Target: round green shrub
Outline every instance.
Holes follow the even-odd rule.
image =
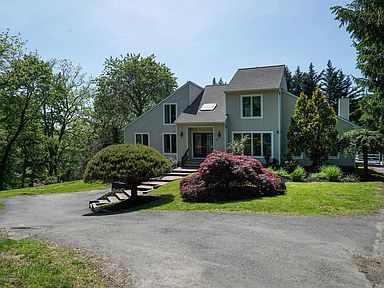
[[[131,188],[133,197],[137,192],[137,185],[150,178],[160,176],[170,170],[170,161],[156,150],[148,146],[133,144],[121,144],[117,145],[111,145],[98,152],[88,163],[83,177],[85,182],[100,180],[104,182],[124,182]]]
[[[297,166],[291,174],[290,174],[292,181],[297,182],[303,182],[306,176],[306,172],[304,168],[300,166]]]

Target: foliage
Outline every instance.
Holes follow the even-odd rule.
[[[94,104],[96,115],[98,121],[101,146],[103,147],[110,144],[115,144],[120,142],[120,132],[123,125],[133,120],[158,103],[173,92],[177,86],[176,79],[168,67],[163,64],[157,62],[154,55],[143,57],[139,54],[128,54],[119,58],[109,58],[105,60],[103,72],[96,81],[97,91]]]
[[[337,137],[336,125],[337,121],[334,110],[328,103],[319,88],[317,88],[310,99],[303,93],[300,96],[296,103],[296,105],[289,129],[288,134],[288,147],[290,155],[297,155],[303,152],[309,157],[314,167],[317,167],[328,158],[329,155],[333,152]]]
[[[138,184],[149,179],[150,178],[160,176],[164,173],[170,170],[170,161],[154,149],[150,147],[138,144],[119,144],[109,146],[98,152],[88,163],[84,175],[84,181],[89,182],[89,181],[100,180],[106,182],[124,182],[130,187],[132,197],[137,196],[137,188]]]
[[[380,132],[374,131],[369,130],[362,128],[345,132],[339,139],[339,144],[347,154],[353,156],[359,153],[363,154],[364,170],[367,175],[368,172],[368,153],[371,151],[384,151],[384,140]]]
[[[198,172],[190,176],[183,179],[180,183],[180,192],[183,200],[196,202],[224,200],[255,197],[261,195],[269,195],[279,193],[284,193],[285,189],[285,185],[279,177],[265,169],[258,160],[252,158],[247,156],[239,156],[223,152],[213,151],[205,160],[201,165]]]
[[[288,91],[290,91],[295,95],[300,95],[303,91],[304,73],[302,72],[301,71],[299,66],[297,66],[297,67],[291,81],[291,90]]]
[[[342,170],[337,166],[332,165],[328,165],[326,166],[322,166],[320,172],[327,180],[331,182],[335,182],[340,181],[342,174]]]
[[[268,171],[277,175],[281,177],[285,177],[289,176],[289,175],[288,171],[281,167],[277,169],[275,169],[272,167],[268,167],[267,169]]]
[[[291,180],[295,182],[303,182],[307,174],[304,168],[300,166],[297,166],[292,173],[290,173]]]
[[[235,139],[228,144],[227,148],[229,153],[236,155],[243,155],[245,143],[249,140],[249,136],[246,136],[240,139]]]
[[[354,174],[348,174],[344,176],[343,179],[344,182],[360,182],[360,178],[356,175]]]
[[[376,131],[380,131],[384,139],[384,95],[382,98],[377,94],[364,96],[359,103],[360,105],[361,116],[359,120],[360,120],[362,125],[366,128]]]
[[[311,62],[308,69],[308,72],[304,73],[303,76],[302,89],[301,93],[302,92],[310,97],[313,93],[320,85],[320,81],[322,77],[322,72],[319,73],[315,71],[313,63]]]
[[[340,21],[340,26],[345,26],[347,30],[350,34],[357,52],[357,68],[360,69],[365,78],[362,82],[372,93],[379,95],[379,98],[384,101],[384,53],[384,8],[382,0],[355,0],[351,3],[346,5],[346,7],[338,6],[331,7],[331,11],[336,15],[336,19]]]
[[[100,264],[96,261],[90,261],[88,257],[77,251],[51,243],[47,243],[30,239],[16,240],[0,238],[0,253],[1,257],[0,266],[0,286],[3,287],[99,287],[108,287],[108,283],[107,279],[100,276],[96,269]]]
[[[285,169],[289,174],[293,172],[298,165],[299,167],[299,163],[298,160],[294,159],[293,159],[286,161],[284,164]]]
[[[286,193],[277,197],[258,197],[255,199],[246,199],[234,201],[225,201],[210,203],[191,203],[182,200],[179,188],[180,182],[177,180],[160,187],[152,192],[147,194],[149,197],[158,196],[159,200],[132,209],[129,211],[200,211],[219,212],[232,211],[254,213],[290,214],[301,215],[357,215],[370,213],[381,210],[384,206],[384,185],[381,181],[373,182],[351,183],[319,182],[306,183],[296,182],[286,182]]]

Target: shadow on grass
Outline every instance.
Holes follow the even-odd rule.
[[[163,194],[165,195],[153,196],[139,196],[135,199],[130,198],[126,200],[119,203],[102,206],[101,205],[102,211],[95,213],[91,213],[85,214],[82,216],[104,216],[114,214],[119,214],[132,212],[149,209],[154,207],[161,206],[174,201],[175,196],[171,194]]]
[[[359,177],[361,182],[370,182],[379,181],[384,182],[384,175],[370,168],[368,170],[368,174],[364,174],[364,170],[363,169],[359,167],[358,169],[355,169],[354,173]]]

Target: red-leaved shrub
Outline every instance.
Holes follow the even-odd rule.
[[[270,172],[263,167],[259,161],[247,156],[239,156],[213,150],[201,165],[198,172],[181,180],[180,187],[181,198],[186,201],[200,202],[249,198],[268,195],[283,194],[285,191],[285,184],[279,176]]]

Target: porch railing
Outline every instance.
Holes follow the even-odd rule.
[[[189,148],[188,148],[185,153],[182,157],[182,159],[181,166],[185,166],[184,165],[188,159],[189,157]]]

